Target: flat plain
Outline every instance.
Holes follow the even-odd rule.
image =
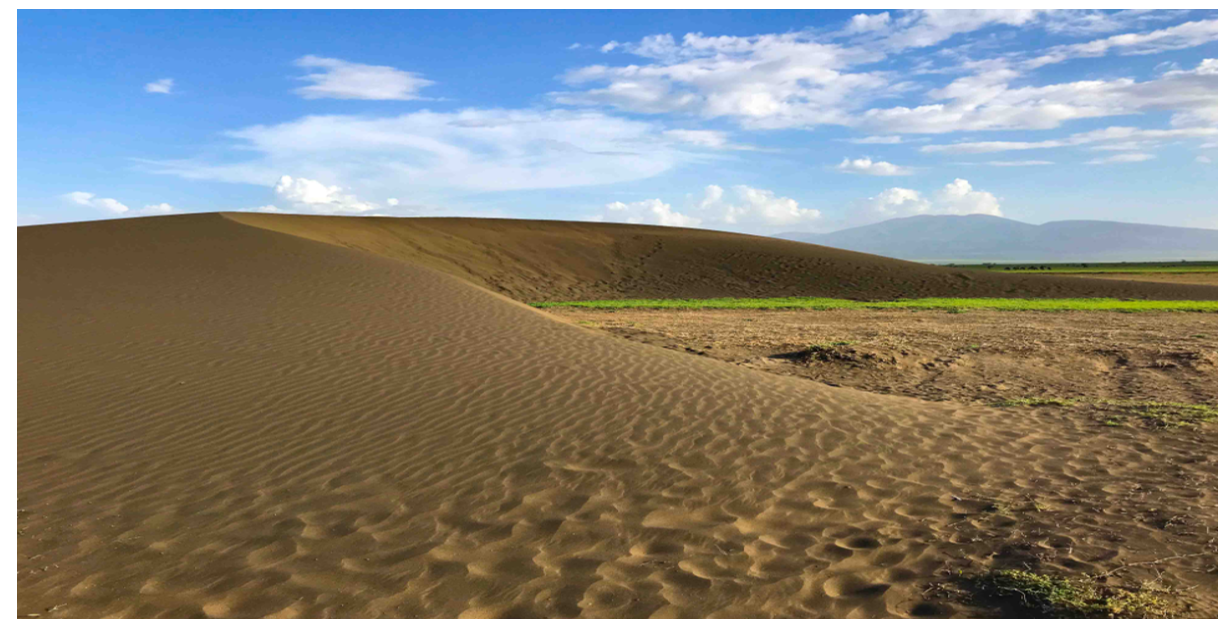
[[[1044,406],[994,406],[1032,393],[1036,375],[996,394],[931,394],[840,386],[714,356],[693,356],[689,336],[664,345],[608,333],[609,323],[572,316],[589,310],[539,311],[527,303],[601,299],[813,296],[857,300],[956,297],[1218,300],[1213,286],[973,273],[758,237],[673,228],[485,219],[378,219],[209,214],[19,228],[17,614],[49,617],[260,616],[985,616],[1022,612],[1012,601],[977,599],[961,580],[1008,568],[1087,578],[1110,591],[1160,582],[1175,614],[1216,615],[1217,423],[1159,427]],[[1033,327],[1032,334],[1107,336],[1137,359],[1150,353],[1144,334],[1169,339],[1184,378],[1179,401],[1217,404],[1200,377],[1216,370],[1216,313],[1045,313],[1065,326]],[[930,314],[997,324],[1032,322],[1026,312],[853,310],[766,313],[803,315],[797,325],[825,325],[791,346],[886,348],[886,323],[867,339],[861,322],[835,314],[910,314],[899,330]],[[1072,369],[1078,350],[1057,347],[1051,366]],[[942,353],[922,337],[910,340],[935,361]],[[781,344],[767,342],[744,356],[762,356]],[[1024,342],[1014,327],[998,344]],[[1187,324],[1141,325],[1159,317]]]

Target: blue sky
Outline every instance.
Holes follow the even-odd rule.
[[[985,11],[366,12],[22,11],[18,13],[18,223],[23,224],[222,210],[405,216],[489,216],[637,222],[750,232],[827,231],[912,214],[995,214],[1034,223],[1070,219],[1100,219],[1204,227],[1217,227],[1217,11]]]

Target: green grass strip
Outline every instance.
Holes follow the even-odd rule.
[[[1219,271],[1215,268],[1158,269],[1147,269],[1143,268],[1127,269],[1120,268],[1078,269],[1062,269],[1054,268],[1050,270],[1028,269],[991,269],[991,272],[997,272],[1027,274],[1139,274],[1215,274]]]
[[[832,298],[789,297],[783,298],[649,299],[577,301],[533,303],[537,308],[568,307],[606,309],[795,309],[818,310],[849,309],[931,309],[957,312],[978,309],[1027,311],[1058,311],[1081,310],[1134,312],[1169,311],[1218,312],[1218,301],[1164,301],[1124,300],[1109,298],[1051,299],[989,298],[938,298],[904,299],[892,301],[858,301]]]

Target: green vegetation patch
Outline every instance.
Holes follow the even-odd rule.
[[[1158,273],[1171,274],[1194,273],[1218,273],[1218,262],[1201,261],[1191,262],[1126,262],[1104,263],[1026,263],[946,264],[947,267],[977,270],[988,270],[996,272],[1029,273],[1076,273],[1083,274],[1106,273]]]
[[[604,309],[793,309],[816,310],[853,309],[929,309],[956,312],[980,309],[1018,311],[1070,311],[1074,310],[1138,312],[1169,311],[1218,312],[1218,301],[1166,301],[1126,300],[1110,298],[1044,299],[998,298],[937,298],[903,299],[891,301],[857,301],[844,299],[809,297],[785,297],[779,298],[650,299],[602,300],[533,303],[537,308],[570,307]]]
[[[1118,411],[1122,415],[1138,417],[1162,427],[1192,426],[1208,422],[1217,422],[1218,410],[1216,406],[1205,404],[1194,404],[1171,402],[1120,400],[1097,400],[1094,404]]]
[[[1098,399],[1070,399],[1041,397],[1004,400],[991,404],[996,407],[1006,407],[1025,406],[1029,407],[1052,406],[1071,407],[1077,405],[1091,406],[1104,410],[1111,416],[1104,423],[1109,426],[1119,426],[1121,422],[1116,417],[1134,417],[1158,427],[1179,427],[1194,426],[1209,422],[1216,422],[1218,417],[1218,409],[1216,405],[1153,401]]]
[[[1072,406],[1078,402],[1073,399],[1051,398],[1022,398],[1016,399],[1004,400],[993,404],[993,406],[1000,407],[1027,406],[1031,407],[1046,406]]]
[[[1001,570],[989,574],[980,579],[978,588],[988,597],[1010,603],[1029,613],[1048,617],[1067,618],[1172,618],[1180,611],[1166,597],[1167,591],[1151,585],[1135,589],[1110,586],[1088,578],[1072,579],[1020,570]]]

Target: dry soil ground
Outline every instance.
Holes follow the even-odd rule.
[[[1186,273],[1158,273],[1090,273],[1086,274],[1070,273],[1061,273],[1060,276],[1121,281],[1178,284],[1205,285],[1218,286],[1218,273],[1214,272]]]

